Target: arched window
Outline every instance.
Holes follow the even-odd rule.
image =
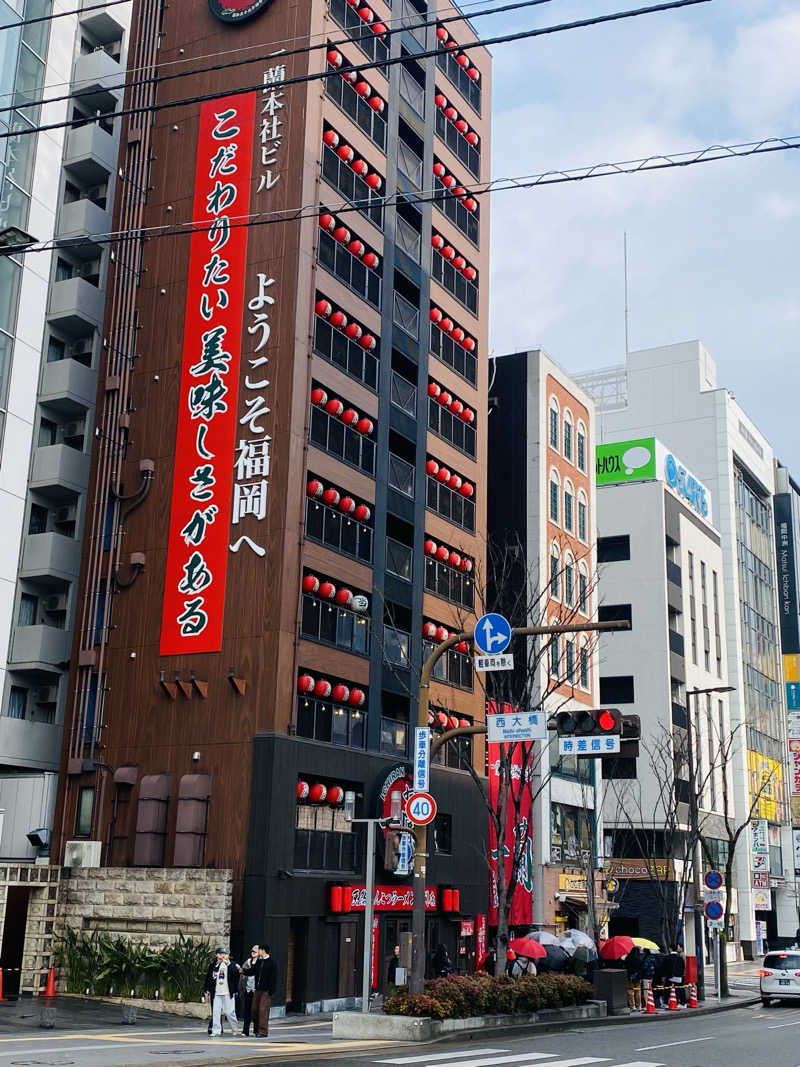
[[[552,468],[550,473],[549,490],[549,517],[552,522],[559,523],[560,501],[560,479],[556,469]]]
[[[564,570],[564,602],[566,606],[573,607],[575,596],[575,564],[574,557],[569,553],[565,555]]]
[[[550,447],[558,451],[559,449],[559,436],[560,408],[557,399],[551,395],[549,402],[549,423],[548,438]]]
[[[561,565],[560,552],[557,544],[553,543],[551,547],[550,560],[550,596],[555,599],[560,599],[561,581]]]
[[[573,450],[574,446],[573,439],[574,432],[573,427],[573,419],[572,414],[569,409],[565,409],[563,423],[563,452],[564,458],[570,462],[573,462]]]
[[[588,506],[586,493],[581,489],[578,496],[577,513],[577,531],[579,539],[584,543],[588,543]]]
[[[579,565],[578,582],[578,610],[584,615],[588,615],[589,585],[588,570],[583,562]]]
[[[590,689],[589,662],[589,647],[585,638],[581,640],[579,663],[579,684],[581,688],[587,691]]]
[[[571,481],[566,480],[564,490],[563,526],[565,530],[571,533],[574,531],[574,513],[575,503],[574,488]]]
[[[553,634],[550,639],[549,646],[549,672],[552,677],[558,678],[560,673],[560,634]],[[550,619],[550,625],[558,625],[558,619]]]
[[[575,656],[575,640],[572,638],[568,638],[565,643],[565,667],[566,681],[574,683],[576,671]]]
[[[583,421],[579,421],[577,428],[577,465],[579,469],[585,473],[587,469],[587,448],[588,446],[586,428]]]

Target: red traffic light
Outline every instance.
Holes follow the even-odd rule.
[[[597,717],[597,724],[599,728],[606,732],[614,731],[617,726],[617,720],[614,714],[608,710],[601,710]]]

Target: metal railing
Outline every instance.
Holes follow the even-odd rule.
[[[424,117],[424,89],[408,71],[405,67],[400,66],[399,89],[400,95],[420,117]]]
[[[415,471],[413,466],[393,453],[389,453],[388,476],[389,485],[405,495],[413,498],[415,483]]]
[[[422,183],[423,161],[404,141],[398,139],[398,168],[409,180],[416,188],[421,189]]]
[[[414,417],[416,416],[416,412],[417,390],[415,385],[397,373],[393,371],[391,382],[391,403]]]
[[[414,338],[418,338],[419,334],[419,309],[398,293],[394,291],[393,298],[393,322]]]
[[[406,581],[411,582],[413,577],[413,552],[411,547],[387,536],[386,541],[386,570]]]
[[[411,638],[410,633],[388,626],[384,626],[384,641],[383,656],[387,662],[404,667],[409,667],[410,644]]]
[[[397,214],[396,219],[396,244],[418,264],[421,259],[421,234],[417,231],[401,216]]]

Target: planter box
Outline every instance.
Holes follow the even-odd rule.
[[[478,1016],[460,1019],[433,1020],[426,1017],[396,1016],[355,1012],[334,1012],[333,1017],[333,1038],[393,1040],[408,1042],[423,1042],[444,1034],[481,1030],[526,1027],[546,1028],[582,1020],[592,1020],[606,1017],[606,1003],[598,1001],[590,1001],[585,1004],[557,1009],[545,1009],[537,1013]]]

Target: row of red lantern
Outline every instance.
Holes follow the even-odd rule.
[[[353,320],[349,320],[342,310],[334,310],[330,302],[324,298],[319,298],[315,304],[315,313],[324,318],[334,327],[341,330],[349,339],[357,343],[366,350],[373,351],[377,348],[377,340],[370,332],[365,332],[361,326]]]
[[[451,473],[449,469],[440,465],[435,459],[429,459],[426,463],[426,474],[430,477],[434,477],[440,484],[445,484],[452,490],[459,493],[466,498],[472,497],[474,493],[474,486],[470,483],[465,481],[457,474]]]
[[[331,416],[339,419],[362,435],[370,435],[374,429],[374,424],[368,417],[360,417],[355,409],[348,407],[338,398],[328,398],[327,394],[321,387],[315,387],[311,393],[311,404],[322,408]]]
[[[445,390],[434,381],[429,381],[428,388],[428,396],[442,406],[447,408],[450,412],[458,417],[465,423],[472,424],[475,419],[475,412]]]
[[[435,712],[429,709],[428,714],[428,725],[434,729],[447,730],[455,729],[461,727],[468,727],[472,725],[469,720],[452,715],[448,715],[444,712]]]
[[[371,171],[368,163],[360,158],[356,158],[354,149],[346,143],[340,143],[340,136],[334,129],[330,128],[323,135],[323,143],[334,150],[339,159],[351,168],[357,175],[363,179],[371,190],[379,191],[384,181],[377,172]]]
[[[319,218],[319,224],[322,229],[330,233],[337,242],[346,246],[349,252],[356,258],[361,260],[368,269],[376,270],[381,262],[375,252],[369,251],[360,239],[351,237],[351,233],[344,225],[338,224],[334,216],[329,213],[322,213]]]
[[[349,913],[351,909],[352,892],[349,886],[337,886],[330,886],[330,910],[334,913]]]
[[[376,93],[366,80],[355,70],[342,70],[342,77],[351,85],[358,96],[366,100],[370,108],[380,114],[384,112],[385,102],[381,96]],[[332,49],[327,52],[328,63],[337,70],[343,65],[344,58],[338,50]]]
[[[328,580],[321,581],[317,576],[309,573],[302,578],[302,589],[305,594],[315,595],[324,600],[332,600],[339,606],[348,608],[359,614],[365,613],[369,605],[368,598],[360,594],[354,594],[346,587],[337,588]]]
[[[371,516],[371,509],[365,504],[356,504],[352,497],[348,495],[343,496],[333,487],[325,487],[319,479],[312,479],[307,484],[307,495],[314,498],[321,498],[323,503],[331,507],[336,508],[344,514],[351,515],[360,522],[367,522]]]
[[[461,273],[468,281],[474,281],[477,275],[477,269],[468,264],[465,258],[461,255],[456,253],[456,251],[451,245],[446,244],[445,240],[441,235],[434,233],[431,239],[432,247],[441,254],[446,261],[450,262],[454,269]]]
[[[479,140],[479,136],[469,125],[442,93],[435,94],[435,103],[437,108],[443,112],[445,116],[465,138],[465,139],[472,147],[477,147]]]
[[[465,573],[470,573],[473,568],[473,562],[469,558],[458,553],[457,551],[448,549],[445,545],[438,545],[431,539],[429,538],[424,541],[424,551],[426,555],[440,562],[445,563]]]
[[[469,194],[467,189],[459,184],[455,176],[449,173],[443,163],[436,161],[433,166],[433,174],[440,180],[442,185],[457,198],[460,200],[468,211],[473,212],[477,209],[477,200]]]
[[[359,6],[362,0],[346,0],[347,4],[357,10],[357,14],[362,21],[370,25],[372,32],[378,36],[384,37],[387,32],[387,28],[383,23],[372,21],[376,18],[374,12],[366,5]]]
[[[308,801],[316,804],[326,802],[332,806],[338,807],[344,804],[345,792],[341,786],[335,785],[327,787],[321,783],[316,783],[310,786],[308,782],[298,779],[296,790],[297,801]]]
[[[472,353],[475,349],[476,345],[475,339],[466,334],[464,330],[458,326],[436,306],[431,306],[429,314],[430,321],[467,351]]]
[[[298,677],[297,687],[300,694],[311,695],[321,699],[330,699],[335,703],[349,705],[356,708],[363,706],[366,700],[366,694],[361,688],[348,686],[342,683],[333,684],[325,679],[314,679],[311,675],[304,673]]]
[[[476,82],[480,80],[480,74],[467,55],[463,52],[458,52],[455,57],[457,63],[466,73],[469,78]],[[450,37],[448,30],[443,26],[438,26],[436,32],[437,38],[443,47],[449,50],[456,50],[460,47],[456,41]]]
[[[456,889],[443,889],[441,892],[441,910],[445,912],[460,912],[460,890]]]
[[[445,641],[451,636],[450,632],[443,626],[429,621],[424,623],[422,629],[423,637],[429,640],[434,640],[438,643]],[[454,646],[454,650],[462,654],[467,654],[469,650],[467,641],[460,641]]]

